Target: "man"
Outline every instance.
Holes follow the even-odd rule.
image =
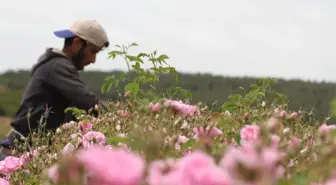
[[[55,36],[65,39],[64,46],[62,50],[54,48],[47,48],[45,52],[39,58],[37,64],[32,67],[31,78],[26,88],[19,108],[14,119],[11,123],[13,130],[9,133],[8,137],[0,142],[3,147],[10,149],[15,146],[13,144],[14,139],[23,139],[29,135],[31,131],[35,131],[40,128],[45,123],[45,129],[54,131],[63,123],[70,121],[73,118],[68,116],[64,112],[67,107],[75,107],[79,109],[83,109],[87,111],[100,103],[96,96],[88,90],[80,79],[78,71],[83,70],[85,66],[95,62],[97,53],[109,46],[108,36],[102,26],[96,20],[76,20],[69,29],[54,32]],[[42,122],[41,117],[44,119]]]

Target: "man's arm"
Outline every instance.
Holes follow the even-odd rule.
[[[56,59],[61,61],[55,61],[50,71],[49,75],[47,79],[48,83],[55,88],[68,100],[70,105],[74,106],[79,109],[89,110],[92,107],[99,102],[97,98],[93,93],[88,90],[84,84],[80,79],[77,71],[75,67],[68,61],[64,59]]]

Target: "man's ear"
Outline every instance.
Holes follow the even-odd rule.
[[[76,36],[73,40],[72,47],[72,51],[73,53],[77,53],[81,48],[83,44],[81,39],[77,37]]]

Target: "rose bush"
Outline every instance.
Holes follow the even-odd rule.
[[[78,122],[73,121],[62,125],[55,133],[33,133],[27,140],[30,144],[21,144],[17,150],[13,151],[13,155],[0,162],[0,185],[6,184],[93,185],[97,184],[106,185],[253,185],[260,184],[267,185],[308,184],[331,185],[336,183],[336,126],[328,124],[328,118],[321,122],[315,120],[313,116],[302,110],[290,110],[284,101],[282,95],[271,90],[272,80],[261,80],[259,84],[253,84],[251,90],[241,95],[232,95],[226,103],[218,110],[200,103],[192,106],[187,100],[169,98],[157,95],[153,95],[152,91],[141,91],[136,84],[141,82],[139,77],[125,86],[125,94],[120,95],[121,101],[109,102],[109,111],[105,112],[98,106],[94,107],[100,112],[99,117],[94,117],[83,111],[78,111],[76,115]],[[270,94],[276,95],[272,103],[265,97]],[[139,62],[139,59],[128,57],[129,60]],[[142,72],[143,77],[154,77]],[[178,89],[183,95],[185,91]]]

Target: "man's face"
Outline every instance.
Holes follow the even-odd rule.
[[[72,57],[72,61],[73,61],[75,65],[78,70],[83,70],[85,66],[92,64],[90,63],[95,63],[97,53],[100,51],[100,48],[88,42],[82,40],[78,38],[75,38],[73,42],[72,49],[72,53],[73,53]]]

